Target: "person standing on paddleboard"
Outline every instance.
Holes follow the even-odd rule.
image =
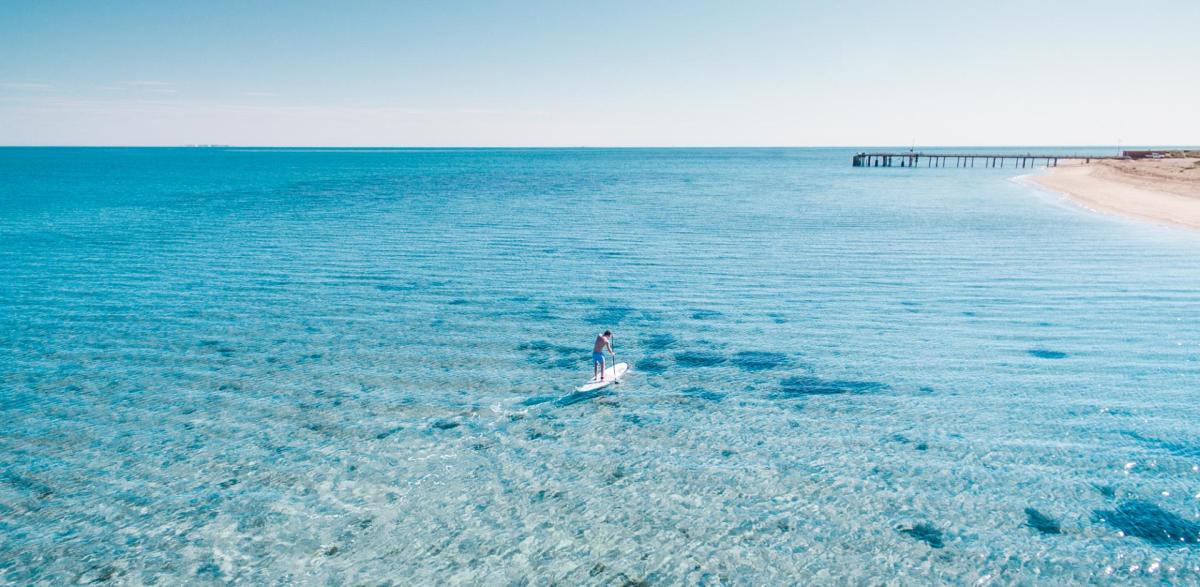
[[[606,350],[613,355],[615,363],[615,352],[612,347],[612,331],[606,330],[603,334],[598,335],[594,343],[593,354],[592,354],[594,370],[594,379],[604,380],[605,364],[605,357],[604,353]]]

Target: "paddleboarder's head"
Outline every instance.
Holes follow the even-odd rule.
[[[607,338],[611,338],[612,337],[612,333],[610,330],[606,330],[605,332],[604,330],[603,336]]]

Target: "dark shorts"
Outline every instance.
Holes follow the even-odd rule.
[[[605,355],[601,352],[593,352],[592,354],[593,362],[599,364],[605,364]]]

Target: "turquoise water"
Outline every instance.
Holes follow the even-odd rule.
[[[1200,583],[1200,290],[1200,234],[1099,215],[1012,179],[1019,169],[852,169],[849,150],[499,150],[0,149],[0,578],[17,584],[75,582],[301,584],[393,581],[398,584],[774,584],[796,582],[1011,583],[1125,580]],[[590,341],[602,329],[613,328],[618,356],[634,366],[624,383],[592,396],[571,393],[590,373]]]

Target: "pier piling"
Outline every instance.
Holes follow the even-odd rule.
[[[861,152],[852,156],[853,167],[899,167],[906,168],[919,167],[923,158],[927,168],[944,167],[952,160],[956,168],[976,168],[976,159],[982,159],[982,167],[993,168],[1005,168],[1005,161],[1012,160],[1014,168],[1032,168],[1037,166],[1057,167],[1061,159],[1090,162],[1095,159],[1110,159],[1114,160],[1129,159],[1125,156],[1090,156],[1052,153],[1042,154],[1026,153],[1022,154],[972,153],[928,153],[910,151],[906,152]]]

